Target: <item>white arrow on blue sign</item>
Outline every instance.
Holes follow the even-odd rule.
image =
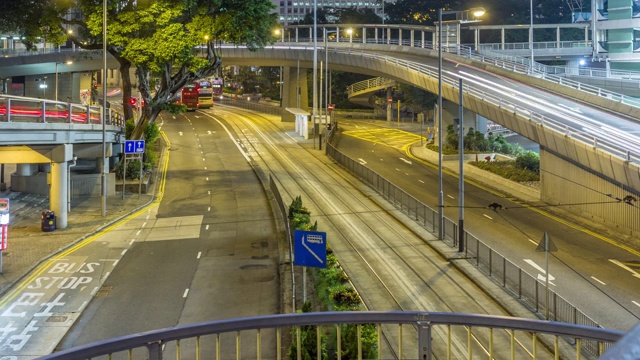
[[[145,149],[145,140],[126,140],[125,143],[125,154],[133,154],[144,153]]]
[[[294,233],[294,264],[302,266],[317,267],[326,268],[326,232],[318,232],[295,230]]]

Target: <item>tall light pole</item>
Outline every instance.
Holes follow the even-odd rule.
[[[313,98],[312,102],[313,107],[312,112],[312,124],[314,131],[313,135],[314,143],[314,150],[315,148],[315,140],[316,136],[315,132],[317,116],[318,107],[317,86],[317,72],[318,64],[317,31],[317,0],[314,0],[314,10],[313,43]]]
[[[438,176],[439,187],[438,198],[438,240],[444,240],[444,205],[443,182],[443,173],[442,132],[443,122],[442,115],[443,111],[442,102],[443,99],[442,94],[442,21],[442,14],[455,14],[470,13],[476,18],[482,16],[486,11],[482,8],[476,8],[460,11],[449,11],[443,12],[443,8],[438,8],[438,24],[437,28],[438,34],[438,99],[437,103],[438,109]],[[465,21],[469,23],[473,21]]]
[[[530,0],[530,32],[529,36],[530,44],[530,49],[531,67],[531,71],[533,74],[534,66],[534,59],[533,38],[533,0]]]
[[[107,192],[107,178],[108,162],[107,158],[106,135],[107,104],[107,84],[106,80],[107,72],[107,0],[103,0],[103,74],[102,78],[103,84],[103,104],[102,111],[103,109],[102,120],[102,151],[103,155],[101,173],[101,184],[102,190],[101,198],[102,217],[106,216]]]
[[[68,61],[63,63],[57,62],[55,64],[55,96],[54,100],[57,101],[58,101],[58,87],[59,89],[58,82],[58,65],[61,64],[71,65],[72,63],[72,61]]]

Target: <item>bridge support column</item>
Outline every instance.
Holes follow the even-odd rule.
[[[68,162],[73,159],[73,144],[64,144],[53,149],[51,155],[51,169],[49,193],[50,205],[50,209],[54,211],[56,218],[56,227],[60,229],[67,229],[68,197]]]
[[[59,229],[67,229],[67,214],[68,210],[67,201],[67,183],[68,179],[67,174],[67,162],[62,162],[60,163],[51,163],[51,173],[50,196],[50,208],[54,211],[56,218],[56,227]]]
[[[295,115],[286,111],[286,108],[295,108],[308,109],[308,94],[307,75],[308,69],[304,68],[290,67],[285,67],[283,70],[283,80],[282,109],[281,118],[283,122],[295,122]]]

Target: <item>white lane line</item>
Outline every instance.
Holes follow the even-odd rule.
[[[537,246],[538,244],[539,243],[531,239],[528,239],[529,241]]]
[[[493,220],[494,219],[486,214],[483,214],[483,216],[489,219]]]
[[[207,170],[207,167],[204,167],[204,170]]]
[[[404,174],[407,176],[409,176],[409,174],[407,173]]]
[[[92,290],[90,295],[93,296],[96,294],[99,289],[100,288],[96,286],[93,290]]]
[[[206,225],[205,230],[208,230],[209,229],[209,225]]]
[[[148,220],[150,216],[148,213],[145,219]]]
[[[211,207],[208,207],[207,211],[211,211]]]
[[[197,259],[200,259],[202,254],[202,252],[198,252],[197,257]]]
[[[142,228],[146,227],[147,223],[148,222],[143,222],[142,227],[141,225]]]
[[[583,113],[578,109],[580,108],[575,107],[571,107],[567,105],[560,103],[558,103],[558,105],[563,107],[567,109],[578,113]]]
[[[183,133],[181,132],[179,132],[179,136],[183,136]]]
[[[119,262],[119,260],[116,260],[113,265],[114,268]]]
[[[127,249],[125,249],[121,252],[121,256],[123,256],[127,251]]]
[[[77,311],[77,312],[81,312],[83,308],[87,305],[88,301],[84,301],[80,306]],[[93,294],[92,295],[93,297]]]
[[[108,278],[109,274],[110,276],[110,271],[107,271],[103,276],[104,279]]]
[[[139,230],[136,232],[136,236],[139,236],[141,232],[141,230]]]
[[[210,189],[208,192],[209,196],[211,193]]]
[[[640,274],[634,270],[618,261],[613,259],[609,259],[609,261],[618,266],[628,271],[635,277],[640,278]]]
[[[634,303],[635,305],[640,307],[640,303],[636,302],[637,301],[632,301],[633,305]]]
[[[601,285],[605,285],[607,284],[593,276],[591,276],[592,279],[597,282],[601,284]]]
[[[394,169],[399,172],[400,172],[400,169],[396,168]]]
[[[384,161],[381,157],[380,161]]]
[[[364,160],[365,159],[359,158],[357,159],[360,164],[365,165],[368,163]]]
[[[202,158],[202,161],[205,161],[205,158]]]
[[[452,199],[454,199],[454,197],[450,195],[447,194],[447,198],[448,197]]]
[[[418,180],[419,182],[424,184],[425,182],[422,180]]]
[[[135,239],[131,239],[130,243],[128,244],[131,245],[135,242]]]
[[[188,294],[189,290],[189,288],[185,289],[185,290],[183,294],[183,298],[186,298]]]
[[[209,181],[209,178],[208,177],[204,178],[207,180],[205,181]]]
[[[411,165],[412,163],[411,161],[403,158],[399,158],[399,159],[407,164]]]

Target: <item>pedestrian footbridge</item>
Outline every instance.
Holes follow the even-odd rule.
[[[51,209],[57,216],[56,226],[63,229],[67,227],[67,212],[69,208],[69,195],[68,188],[70,167],[74,166],[78,158],[91,158],[98,159],[97,163],[101,164],[103,158],[108,158],[119,151],[115,148],[124,141],[124,120],[121,115],[108,109],[105,115],[101,106],[93,106],[2,95],[0,101],[0,163],[17,164],[17,172],[11,176],[12,190],[33,192],[33,188],[44,190],[44,195],[49,195]],[[100,188],[100,177],[96,174],[90,177],[94,188]],[[44,166],[46,171],[38,172],[38,166]],[[108,162],[106,162],[106,172],[108,172]]]

